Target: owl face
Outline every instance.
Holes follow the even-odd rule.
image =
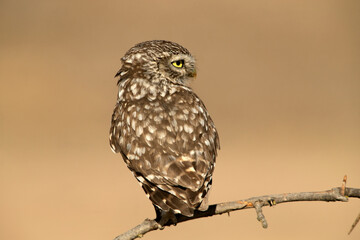
[[[176,43],[168,41],[157,40],[139,43],[128,51],[122,59],[123,63],[123,67],[119,71],[116,76],[120,75],[120,78],[130,75],[134,77],[140,77],[152,80],[165,79],[175,84],[187,85],[188,80],[196,76],[196,66],[194,58],[187,49]]]

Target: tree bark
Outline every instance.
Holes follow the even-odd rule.
[[[356,188],[349,188],[345,187],[346,179],[345,177],[344,179],[342,187],[333,188],[329,190],[316,192],[307,192],[289,193],[266,195],[258,197],[254,197],[242,200],[228,202],[210,205],[207,211],[195,211],[194,216],[188,217],[181,215],[176,215],[177,223],[179,223],[200,218],[223,214],[224,213],[251,208],[255,208],[257,214],[257,218],[262,224],[263,228],[267,228],[268,224],[262,212],[262,207],[267,206],[271,206],[283,203],[299,201],[318,201],[333,202],[338,201],[347,202],[349,198],[360,198],[360,189]],[[115,238],[114,240],[130,240],[138,238],[151,231],[164,228],[165,226],[169,226],[169,223],[164,226],[159,225],[155,220],[145,219],[142,223]]]

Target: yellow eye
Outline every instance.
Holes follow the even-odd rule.
[[[184,64],[184,60],[176,60],[178,61],[174,61],[173,60],[172,65],[177,68],[182,68]]]

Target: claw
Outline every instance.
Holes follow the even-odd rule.
[[[172,210],[168,211],[165,211],[160,209],[156,206],[154,205],[156,213],[156,222],[160,225],[159,228],[160,230],[164,229],[164,226],[167,225],[175,225],[175,227],[177,223],[177,219],[174,212]]]
[[[169,224],[170,225],[176,225],[177,223],[177,219],[174,213],[172,212],[174,211],[162,211],[161,213],[161,217],[159,221],[158,222],[161,226],[165,226],[168,222]]]

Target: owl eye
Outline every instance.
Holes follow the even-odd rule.
[[[184,64],[184,60],[179,60],[171,62],[174,67],[178,68],[182,68]]]

